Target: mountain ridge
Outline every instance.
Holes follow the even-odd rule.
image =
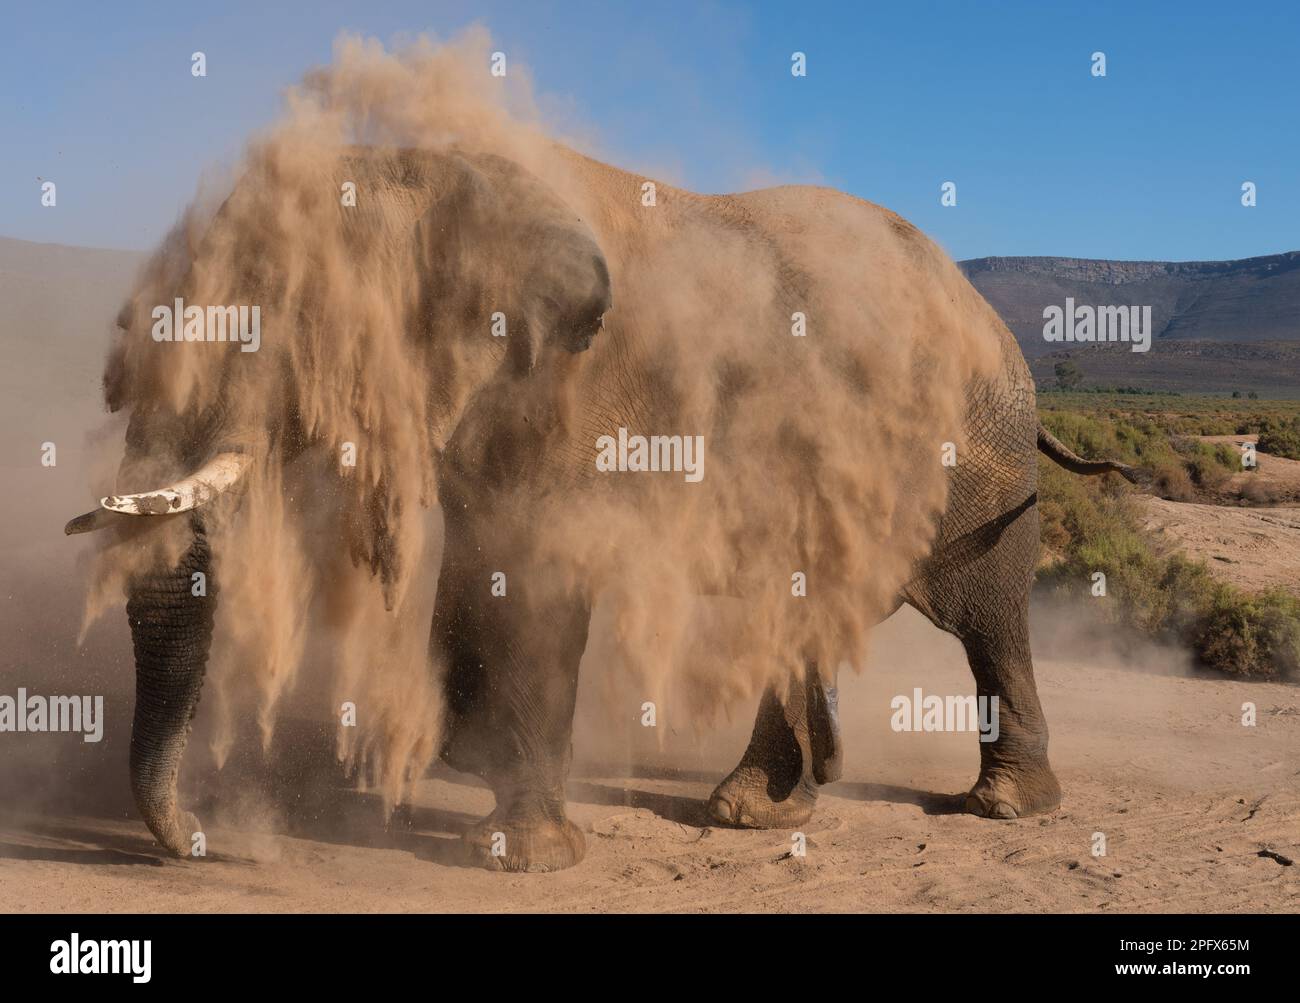
[[[1252,389],[1274,396],[1300,397],[1300,250],[1233,260],[1168,262],[1040,256],[991,256],[959,261],[958,267],[999,314],[1017,339],[1039,386],[1053,385],[1055,363],[1070,358],[1083,370],[1086,386],[1127,386],[1195,392],[1227,392]],[[39,338],[45,351],[63,357],[76,369],[102,365],[106,333],[147,254],[139,251],[81,247],[0,237],[0,301],[8,308],[0,328],[8,343],[3,355],[14,356],[17,343]],[[1147,353],[1131,353],[1130,345],[1047,342],[1043,336],[1044,308],[1064,305],[1067,297],[1079,305],[1151,305],[1153,318],[1152,347]]]
[[[1221,261],[1133,261],[1045,256],[998,256],[958,261],[958,266],[1012,330],[1040,386],[1053,383],[1055,363],[1070,358],[1084,370],[1085,384],[1214,392],[1251,389],[1283,396],[1300,396],[1300,250]],[[1149,353],[1131,353],[1129,345],[1048,342],[1044,337],[1044,310],[1050,306],[1063,307],[1068,299],[1080,306],[1148,306],[1152,307],[1152,341]]]
[[[1185,276],[1189,278],[1210,278],[1241,271],[1264,277],[1300,268],[1300,250],[1240,259],[1172,261],[1082,258],[1062,256],[989,256],[962,260],[957,263],[968,276],[989,272],[1020,272],[1026,274],[1046,274],[1075,281],[1105,281],[1119,283],[1160,276]]]

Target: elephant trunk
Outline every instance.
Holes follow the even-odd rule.
[[[188,855],[193,834],[200,830],[197,819],[177,805],[177,777],[201,690],[213,629],[216,589],[210,573],[210,550],[201,527],[176,567],[162,574],[137,577],[130,585],[127,606],[135,656],[137,686],[130,752],[130,771],[133,794],[143,820],[160,843],[177,856]]]

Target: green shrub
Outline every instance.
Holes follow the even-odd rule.
[[[1115,459],[1152,471],[1157,492],[1162,497],[1179,501],[1193,500],[1198,487],[1207,491],[1216,491],[1223,487],[1230,475],[1240,471],[1240,456],[1230,445],[1204,443],[1194,436],[1213,433],[1201,431],[1207,423],[1193,421],[1189,430],[1181,431],[1189,425],[1181,418],[1165,425],[1147,416],[1121,416],[1112,410],[1108,419],[1067,411],[1052,411],[1044,416],[1044,423],[1054,435],[1078,454],[1089,459],[1107,458]]]
[[[1079,478],[1044,460],[1040,462],[1039,508],[1044,545],[1060,559],[1039,571],[1036,585],[1047,592],[1100,604],[1104,616],[1162,640],[1189,646],[1203,666],[1235,676],[1265,679],[1289,679],[1300,683],[1300,600],[1282,591],[1252,594],[1214,578],[1205,564],[1179,555],[1161,556],[1141,527],[1140,511],[1129,488],[1116,477]],[[1107,593],[1103,599],[1090,596],[1093,573],[1099,571],[1106,575]]]
[[[1257,426],[1259,437],[1257,448],[1260,452],[1291,459],[1300,459],[1300,417],[1287,420],[1269,417],[1260,421]]]
[[[1257,678],[1281,677],[1300,680],[1300,601],[1279,589],[1257,594],[1248,594],[1226,587],[1216,594],[1214,601],[1196,626],[1193,647],[1202,661],[1232,675]]]
[[[1167,462],[1157,465],[1153,471],[1153,485],[1157,494],[1163,498],[1175,501],[1190,501],[1195,495],[1194,485],[1186,467],[1178,463]]]
[[[1215,456],[1202,454],[1191,459],[1188,464],[1188,470],[1191,480],[1199,487],[1208,491],[1216,491],[1223,487],[1232,475],[1231,470],[1218,461]]]

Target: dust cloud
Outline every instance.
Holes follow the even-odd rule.
[[[242,486],[204,509],[221,595],[205,699],[216,705],[209,743],[219,763],[232,749],[239,719],[252,716],[269,748],[278,721],[294,713],[338,717],[344,701],[357,705],[357,728],[338,727],[338,755],[392,807],[437,754],[441,713],[439,666],[428,664],[428,629],[440,547],[438,468],[456,428],[463,462],[515,430],[522,414],[542,450],[517,449],[518,489],[504,492],[482,518],[517,527],[530,596],[587,594],[601,611],[581,686],[639,691],[645,700],[670,700],[704,723],[804,668],[862,662],[867,637],[930,544],[947,497],[942,445],[961,447],[965,389],[1001,365],[997,320],[937,247],[891,213],[824,189],[781,188],[739,197],[699,196],[659,182],[648,206],[644,179],[578,154],[544,127],[524,68],[491,77],[489,36],[477,29],[446,45],[423,39],[390,52],[374,41],[341,37],[332,62],[289,91],[284,119],[252,141],[230,192],[203,191],[146,268],[122,314],[105,375],[107,404],[130,418],[125,462],[101,493],[149,490],[188,474],[219,449],[238,445],[254,458]],[[589,352],[544,358],[497,410],[471,406],[504,376],[506,352],[484,327],[460,324],[467,302],[430,303],[413,227],[445,181],[435,164],[400,152],[412,149],[498,155],[525,167],[591,228],[608,262],[614,305]],[[141,525],[99,534],[85,622],[120,604],[128,577],[175,561],[185,540],[182,520],[134,520]],[[189,304],[261,305],[261,348],[154,341],[150,311],[179,297]],[[598,473],[596,440],[623,427],[632,435],[702,436],[705,477],[694,484],[678,473]],[[491,300],[509,301],[519,256],[546,248],[458,249]],[[346,180],[358,183],[357,206],[340,204]],[[510,209],[522,218],[539,209],[524,201]],[[620,721],[636,708],[607,708]]]

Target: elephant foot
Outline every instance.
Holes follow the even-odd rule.
[[[1012,819],[1046,813],[1059,808],[1061,797],[1060,786],[1049,765],[1044,761],[1029,767],[1014,767],[1003,765],[985,767],[965,800],[965,812],[985,818]]]
[[[469,864],[492,870],[511,872],[548,872],[566,869],[579,863],[585,855],[585,839],[580,829],[560,813],[558,818],[548,816],[530,820],[522,819],[514,812],[508,820],[501,820],[495,812],[476,824],[462,836]]]
[[[714,820],[725,825],[749,828],[791,828],[807,822],[814,810],[817,798],[817,784],[807,777],[802,777],[791,787],[787,784],[775,785],[766,771],[760,766],[742,764],[717,786],[709,800],[708,813]]]

